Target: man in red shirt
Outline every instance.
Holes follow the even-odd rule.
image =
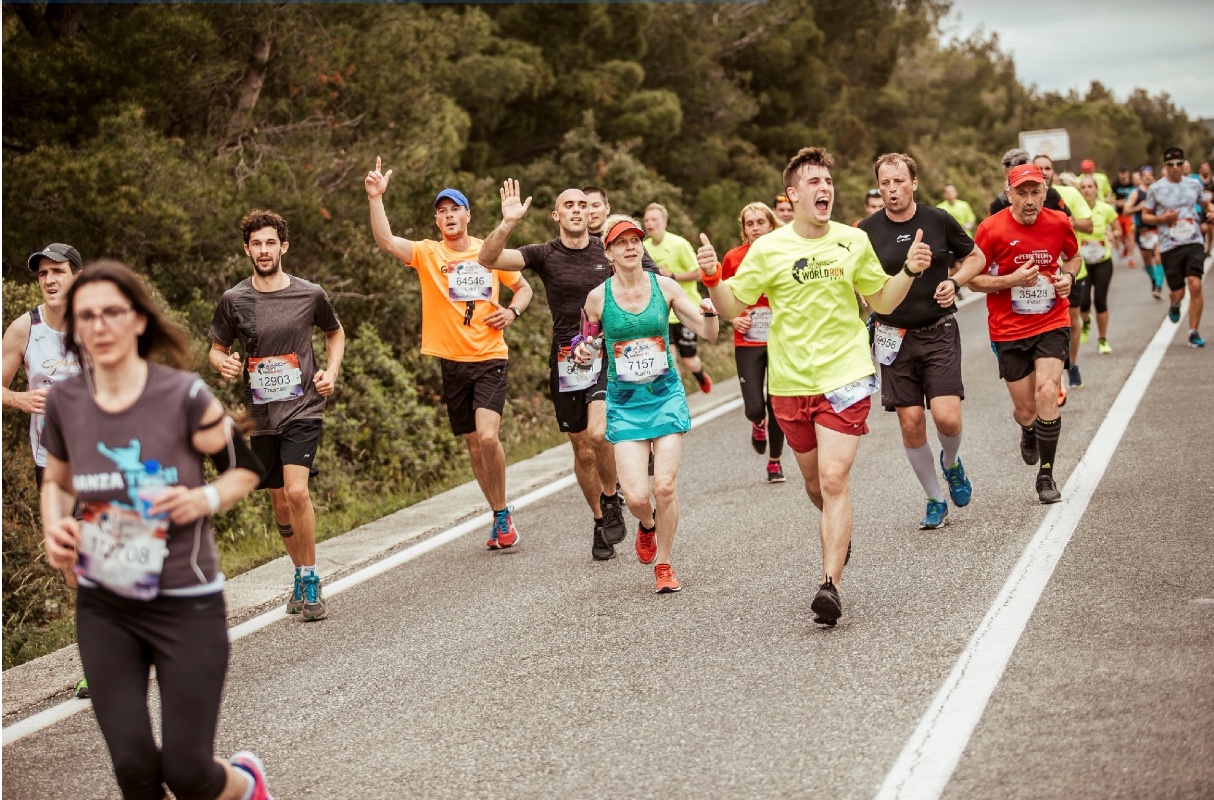
[[[1011,205],[981,223],[974,238],[978,248],[990,257],[987,272],[972,279],[969,286],[987,294],[988,328],[998,361],[1000,376],[1006,381],[1017,423],[1022,427],[1021,454],[1026,464],[1040,464],[1035,486],[1041,503],[1056,503],[1062,498],[1052,475],[1061,425],[1057,397],[1064,362],[1070,346],[1069,295],[1081,265],[1075,233],[1065,213],[1044,208],[1048,183],[1039,167],[1026,163],[1007,171],[1007,196]]]

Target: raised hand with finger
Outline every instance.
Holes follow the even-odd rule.
[[[377,156],[374,170],[370,171],[365,179],[365,187],[368,197],[372,199],[382,196],[386,191],[392,172],[391,168],[385,173],[381,173],[382,167],[381,158]]]
[[[719,261],[714,248],[706,234],[702,232],[700,236],[701,245],[696,252],[697,263],[702,273],[707,277],[713,277],[716,273],[719,267]]]

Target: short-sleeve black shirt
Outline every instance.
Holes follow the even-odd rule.
[[[904,222],[894,222],[882,211],[860,221],[858,227],[867,233],[886,273],[894,276],[902,269],[917,231],[923,230],[923,241],[932,248],[932,261],[928,269],[913,281],[906,297],[892,313],[877,315],[878,319],[888,325],[911,329],[924,327],[955,311],[957,306],[941,307],[934,297],[936,286],[948,277],[949,265],[969,255],[975,247],[974,242],[957,221],[943,209],[917,203],[914,217]]]
[[[553,343],[555,347],[568,346],[573,337],[579,333],[582,310],[588,293],[605,281],[613,272],[599,236],[591,235],[587,247],[577,250],[566,247],[559,238],[547,242],[522,246],[519,250],[524,260],[524,268],[533,270],[543,282],[548,305],[553,317]],[[646,252],[642,260],[642,267],[655,273],[658,269]]]

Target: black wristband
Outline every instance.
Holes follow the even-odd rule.
[[[953,283],[955,287],[955,293],[961,291],[961,286],[957,280],[954,277],[950,276],[945,279]]]
[[[904,262],[904,264],[902,268],[902,272],[907,275],[913,279],[918,277],[922,273],[917,273],[909,269],[909,265],[908,262]]]

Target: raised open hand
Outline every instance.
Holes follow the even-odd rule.
[[[520,220],[529,208],[533,197],[527,197],[525,201],[520,201],[520,190],[518,181],[513,179],[507,179],[503,183],[500,193],[502,199],[501,206],[503,221],[510,223],[514,223]]]

